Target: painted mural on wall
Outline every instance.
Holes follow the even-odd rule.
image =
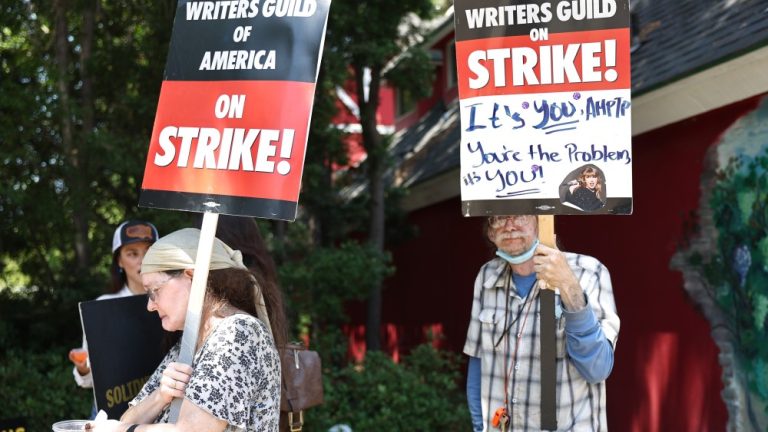
[[[729,412],[729,430],[766,430],[768,392],[768,227],[768,96],[763,98],[757,109],[737,121],[723,134],[721,140],[710,149],[702,177],[702,197],[699,212],[699,232],[685,249],[680,250],[673,260],[673,266],[684,273],[686,289],[712,325],[712,335],[721,352],[719,357],[723,370],[724,390],[722,394]]]

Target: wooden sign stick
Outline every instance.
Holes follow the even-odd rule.
[[[538,215],[538,227],[539,239],[541,243],[547,246],[551,247],[555,247],[554,217],[554,215]]]
[[[541,289],[540,294],[541,309],[540,322],[540,344],[541,350],[540,355],[541,377],[541,429],[553,431],[557,429],[556,394],[556,375],[557,369],[556,362],[555,297],[554,287],[550,289]],[[554,226],[554,215],[539,215],[538,219],[539,241],[546,246],[555,247]]]
[[[213,244],[215,237],[218,219],[218,213],[204,212],[194,271],[180,350],[178,362],[191,365],[193,361],[200,325],[203,303],[205,295]],[[174,398],[171,404],[169,418],[169,423],[176,423],[183,398]]]

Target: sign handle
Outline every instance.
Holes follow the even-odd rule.
[[[542,289],[540,293],[541,310],[540,321],[540,344],[541,350],[540,354],[541,380],[541,429],[553,431],[557,429],[556,394],[556,346],[555,293],[553,289]],[[555,247],[554,230],[554,215],[539,215],[538,219],[539,237],[540,242],[550,247]]]
[[[549,247],[555,247],[554,217],[554,215],[538,215],[538,227],[539,239],[541,243]]]
[[[218,220],[218,213],[204,212],[194,271],[181,344],[178,362],[191,365],[193,360],[200,326],[201,316],[208,276],[212,251]],[[171,404],[170,410],[169,423],[176,423],[178,418],[183,398],[174,398]]]

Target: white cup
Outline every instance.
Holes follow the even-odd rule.
[[[84,426],[91,420],[66,420],[64,421],[60,421],[52,425],[52,432],[62,432],[85,431]]]

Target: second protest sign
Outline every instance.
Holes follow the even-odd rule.
[[[455,0],[456,49],[461,117],[461,183],[462,213],[466,216],[482,216],[494,214],[568,214],[591,213],[631,214],[632,208],[632,181],[629,6],[627,0],[534,1],[512,4],[495,0]]]

